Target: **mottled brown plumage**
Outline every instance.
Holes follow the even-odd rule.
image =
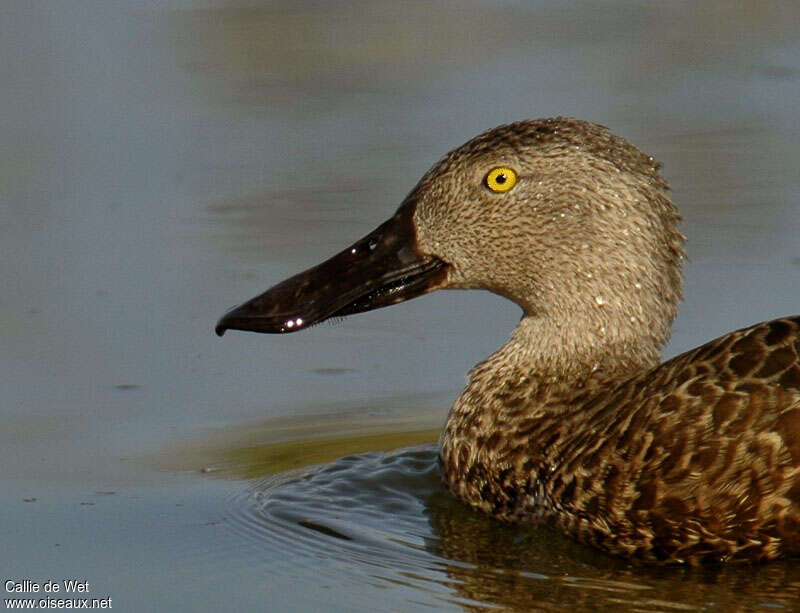
[[[800,318],[778,320],[735,332],[657,366],[679,296],[683,238],[677,230],[678,217],[652,159],[599,126],[561,119],[542,122],[524,122],[492,131],[456,150],[429,173],[437,183],[444,172],[456,181],[469,165],[512,164],[535,182],[534,193],[490,194],[484,207],[464,206],[465,194],[448,206],[417,204],[422,248],[467,271],[461,274],[474,282],[476,263],[486,266],[480,285],[513,298],[526,312],[510,342],[471,372],[468,386],[452,409],[441,440],[441,459],[447,484],[457,496],[500,519],[515,521],[548,520],[570,535],[615,554],[662,561],[766,560],[800,551]],[[474,242],[483,253],[457,253],[426,248],[425,237],[444,232],[496,236]],[[510,216],[505,196],[516,196]]]
[[[444,480],[456,496],[497,518],[510,521],[549,521],[567,534],[611,553],[652,561],[767,560],[800,553],[800,316],[776,320],[732,333],[659,365],[680,296],[684,237],[677,229],[679,219],[654,160],[603,127],[570,118],[522,121],[491,130],[458,147],[426,173],[391,220],[354,245],[323,264],[290,279],[227,314],[217,325],[218,334],[232,328],[270,332],[291,332],[331,316],[349,314],[388,305],[437,288],[485,288],[517,302],[524,314],[508,342],[470,372],[467,386],[453,406],[439,443]],[[486,183],[487,173],[499,167],[512,169],[518,181],[500,194]],[[336,270],[341,272],[342,291],[337,291]]]
[[[527,374],[505,380],[488,391],[482,387],[483,376],[476,374],[452,412],[442,439],[442,459],[446,479],[456,495],[497,518],[514,521],[548,518],[563,531],[611,553],[657,561],[766,560],[800,552],[800,316],[772,321],[734,332],[625,381],[589,379],[572,385],[543,385]],[[481,413],[463,409],[477,404],[486,408]]]

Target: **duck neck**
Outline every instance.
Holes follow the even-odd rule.
[[[663,339],[653,335],[652,331],[638,330],[632,325],[614,326],[607,322],[598,322],[593,326],[584,319],[579,322],[572,322],[564,318],[557,322],[552,318],[525,315],[512,333],[510,340],[473,369],[470,373],[467,386],[453,410],[487,411],[486,397],[499,394],[501,398],[509,387],[516,389],[524,386],[526,397],[539,400],[528,409],[550,405],[562,405],[566,398],[580,392],[590,383],[595,386],[627,379],[659,364]]]
[[[509,341],[470,372],[467,386],[452,408],[440,440],[440,456],[445,480],[456,495],[491,513],[501,512],[494,505],[503,498],[500,481],[504,470],[513,469],[523,478],[558,463],[559,446],[555,438],[569,437],[569,415],[584,408],[586,399],[618,381],[627,379],[658,364],[661,343],[648,334],[633,334],[630,327],[623,327],[627,334],[602,325],[595,329],[584,318],[580,322],[569,322],[565,317],[556,325],[551,318],[524,316]],[[520,430],[524,431],[524,453],[516,453],[513,443],[520,438]],[[540,441],[543,432],[547,432],[547,444]]]
[[[526,371],[544,385],[560,382],[573,386],[589,380],[612,380],[625,379],[658,364],[663,341],[630,325],[616,326],[608,318],[594,322],[583,319],[574,322],[546,317],[524,316],[513,332],[510,340],[489,360],[510,360],[516,362],[518,368]]]

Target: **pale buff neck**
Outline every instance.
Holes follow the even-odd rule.
[[[525,316],[513,332],[509,341],[470,371],[467,386],[453,410],[470,412],[474,410],[484,411],[494,403],[493,396],[502,392],[508,386],[528,388],[530,393],[546,398],[551,390],[554,396],[578,392],[589,383],[596,384],[624,380],[650,369],[659,363],[662,340],[653,337],[651,333],[633,326],[592,325],[584,319],[574,324],[567,321],[555,322],[549,318]]]

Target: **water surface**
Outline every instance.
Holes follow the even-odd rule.
[[[115,609],[204,610],[272,605],[279,610],[539,609],[724,610],[791,607],[798,599],[797,563],[786,562],[753,569],[648,569],[609,559],[543,529],[504,527],[454,502],[439,487],[431,446],[468,369],[505,340],[519,317],[519,308],[485,292],[444,292],[289,336],[213,335],[213,324],[226,308],[327,257],[371,230],[391,214],[422,173],[444,153],[482,130],[524,117],[571,115],[604,123],[662,161],[689,240],[684,301],[666,357],[734,328],[800,310],[800,119],[800,8],[784,2],[573,3],[315,2],[282,3],[173,0],[166,2],[5,2],[2,9],[0,120],[0,337],[0,475],[4,521],[3,578],[89,580],[95,597],[112,596]]]

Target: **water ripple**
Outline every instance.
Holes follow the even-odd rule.
[[[426,444],[389,453],[373,452],[345,457],[324,466],[274,476],[255,483],[229,500],[229,525],[271,576],[294,577],[299,586],[305,581],[335,583],[345,595],[349,589],[372,598],[387,598],[396,590],[402,590],[402,601],[431,607],[482,610],[499,606],[513,610],[558,610],[607,606],[619,610],[737,610],[764,607],[790,609],[800,596],[800,567],[790,562],[755,567],[681,568],[652,568],[614,559],[566,539],[545,527],[503,525],[454,500],[443,488],[436,461],[436,447]],[[390,600],[369,601],[373,611],[389,605]]]

